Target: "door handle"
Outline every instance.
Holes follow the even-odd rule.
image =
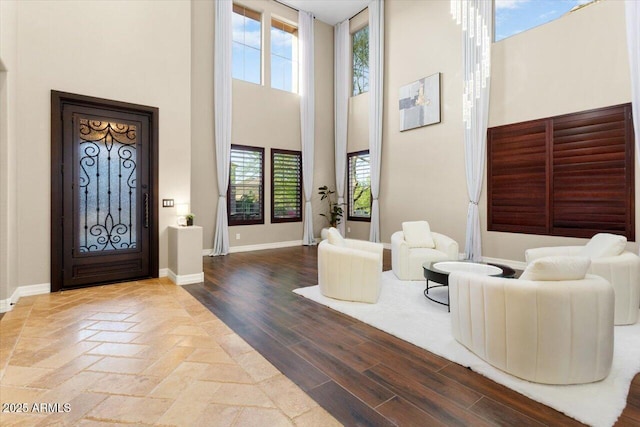
[[[149,193],[144,193],[144,226],[145,228],[149,228]]]

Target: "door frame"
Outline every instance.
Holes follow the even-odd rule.
[[[149,257],[150,277],[158,278],[159,274],[158,193],[158,136],[159,108],[141,105],[52,90],[51,95],[51,243],[50,248],[51,278],[51,293],[64,289],[63,282],[63,203],[63,119],[62,114],[64,105],[74,105],[144,115],[149,118],[149,174],[150,216]]]

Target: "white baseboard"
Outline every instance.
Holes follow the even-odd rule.
[[[200,283],[204,281],[204,272],[194,274],[182,275],[177,275],[172,271],[168,268],[168,278],[172,281],[177,285],[187,285],[196,283]]]
[[[43,294],[50,293],[51,289],[50,283],[42,283],[44,284],[27,285],[18,287],[13,293],[10,298],[5,299],[0,301],[0,313],[4,313],[13,310],[13,305],[17,303],[20,298],[24,296],[30,296]]]
[[[159,270],[159,277],[167,277],[168,275],[169,269],[167,268],[162,268],[160,269]]]
[[[296,240],[294,241],[287,241],[262,244],[239,246],[234,246],[229,248],[229,253],[234,253],[254,251],[272,249],[284,248],[288,247],[303,246],[302,240]],[[213,249],[203,249],[202,253],[204,257],[212,254]]]

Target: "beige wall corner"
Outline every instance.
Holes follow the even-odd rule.
[[[630,74],[626,42],[624,1],[605,0],[585,7],[546,24],[513,36],[493,44],[490,112],[489,127],[576,112],[630,102],[631,98]],[[482,196],[479,204],[482,217],[483,256],[524,261],[524,250],[531,247],[585,244],[585,239],[530,235],[514,233],[488,232],[486,223],[487,201],[485,180]],[[635,185],[637,201],[640,194],[639,167],[636,159]],[[640,210],[636,207],[636,228],[640,223]],[[629,249],[637,252],[637,243],[628,243]]]
[[[1,1],[0,6],[0,301],[7,300],[12,297],[18,286],[18,272],[17,198],[16,151],[17,147],[16,132],[16,123],[17,55],[17,9],[18,5],[16,1]]]
[[[383,242],[389,242],[392,233],[401,229],[401,222],[412,220],[428,220],[432,230],[451,236],[463,247],[466,227],[467,195],[465,175],[461,107],[462,88],[461,79],[461,43],[459,29],[450,16],[448,1],[425,2],[403,1],[385,2],[385,62],[383,142],[380,198],[381,208],[381,233]],[[400,132],[399,117],[399,91],[400,87],[437,72],[441,73],[441,123]]]
[[[50,244],[50,90],[56,90],[158,107],[160,112],[159,135],[159,197],[188,201],[190,190],[190,63],[190,3],[180,1],[150,2],[66,2],[31,1],[18,3],[17,21],[19,47],[17,89],[18,94],[16,120],[17,155],[19,263],[19,285],[49,282]],[[167,267],[167,226],[175,223],[175,210],[159,208],[160,268]]]
[[[232,144],[265,147],[264,225],[233,226],[229,228],[230,247],[250,246],[301,240],[302,236],[302,222],[270,224],[271,148],[301,150],[299,95],[270,88],[270,58],[263,54],[263,80],[266,84],[258,85],[238,80],[233,80],[233,113]],[[218,198],[216,168],[213,114],[213,84],[214,14],[212,2],[192,2],[192,146],[191,170],[193,210],[196,215],[196,223],[204,227],[204,248],[213,248]],[[334,185],[333,146],[333,27],[316,20],[315,27],[315,95],[316,103],[314,189],[323,184]],[[271,1],[256,0],[239,2],[263,14],[262,25],[269,25],[271,16],[297,23],[297,13],[288,7]],[[317,213],[319,198],[314,190],[312,201],[315,234],[319,235],[322,224]],[[268,36],[263,42],[266,47],[269,42]]]

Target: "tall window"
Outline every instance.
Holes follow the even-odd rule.
[[[232,20],[233,32],[232,69],[232,77],[236,79],[242,80],[257,84],[261,83],[261,14],[245,7],[234,4]]]
[[[297,29],[293,26],[272,18],[271,29],[271,87],[291,92],[297,92]]]
[[[302,221],[302,155],[300,151],[295,151],[271,149],[272,193],[271,223]]]
[[[495,0],[495,11],[494,40],[499,41],[511,36],[557,19],[571,12],[578,10],[587,5],[594,3],[594,0],[562,0],[564,1],[552,0],[519,1],[509,0]]]
[[[232,145],[231,149],[230,180],[227,196],[229,225],[264,224],[264,197],[263,193],[264,181],[264,148]]]
[[[369,150],[365,150],[348,154],[348,215],[347,219],[351,220],[370,221],[371,213],[371,196],[370,161]]]
[[[368,92],[369,88],[369,30],[368,26],[355,32],[352,36],[353,86],[353,96]]]

